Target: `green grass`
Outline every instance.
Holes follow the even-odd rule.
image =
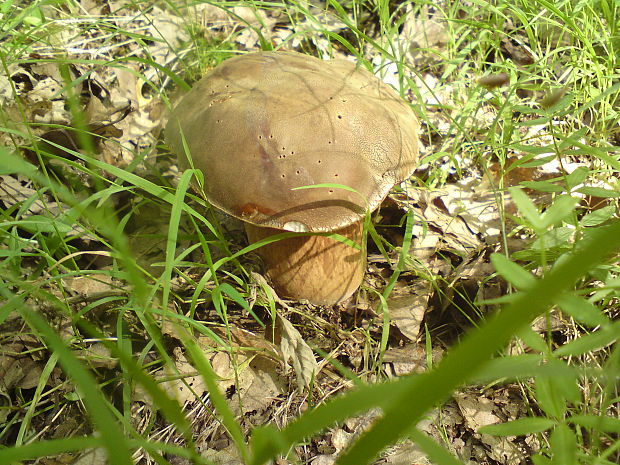
[[[131,21],[89,15],[73,0],[35,1],[28,5],[8,0],[0,3],[0,60],[6,80],[0,82],[0,173],[23,183],[20,197],[0,211],[0,357],[9,351],[8,344],[26,337],[29,353],[43,356],[42,374],[33,388],[0,389],[0,463],[26,463],[37,458],[104,447],[112,464],[133,463],[132,455],[143,450],[156,463],[168,463],[175,454],[196,463],[210,463],[200,452],[192,419],[160,380],[164,368],[178,374],[172,348],[182,349],[205,380],[210,396],[202,404],[221,424],[245,463],[260,465],[282,454],[296,464],[296,446],[347,418],[380,406],[385,415],[341,454],[338,464],[370,463],[386,447],[408,437],[437,464],[462,463],[443,445],[416,428],[417,420],[465,387],[519,384],[529,416],[480,429],[481,434],[536,437],[541,446],[530,459],[535,464],[614,464],[620,456],[618,315],[620,227],[618,212],[620,160],[620,2],[609,0],[591,2],[531,0],[454,2],[327,1],[326,12],[305,2],[213,2],[209,5],[240,25],[202,24],[182,0],[128,3],[116,14]],[[235,360],[244,350],[232,336],[242,320],[252,332],[269,325],[283,308],[253,276],[255,244],[247,247],[222,217],[191,191],[191,181],[200,174],[189,170],[175,178],[168,169],[174,162],[154,129],[144,131],[138,147],[100,128],[84,109],[95,98],[111,106],[104,93],[118,85],[110,73],[120,69],[142,97],[166,105],[208,69],[243,50],[248,39],[264,49],[293,47],[311,55],[350,54],[379,75],[395,69],[402,97],[412,97],[423,126],[425,168],[414,181],[418,189],[431,191],[473,176],[494,195],[501,218],[501,237],[489,256],[496,273],[488,282],[503,282],[501,297],[469,301],[477,315],[474,325],[431,371],[387,382],[380,364],[389,343],[389,306],[381,321],[371,321],[356,349],[366,354],[365,367],[357,372],[334,361],[344,380],[357,375],[355,390],[315,403],[322,386],[307,387],[311,408],[295,418],[277,419],[283,425],[255,428],[232,410],[226,394],[220,392],[210,356],[222,351]],[[402,215],[403,244],[392,243],[379,227],[368,232],[394,266],[382,287],[366,289],[385,305],[398,280],[427,279],[449,298],[454,282],[408,256],[411,227],[421,218],[413,211]],[[405,44],[398,35],[430,7],[445,27],[445,45]],[[47,414],[55,407],[88,417],[90,424],[62,437],[40,433]],[[139,428],[132,414],[137,387],[148,394],[154,413],[150,427]],[[331,337],[345,341],[357,328],[332,326],[315,314],[298,325],[302,333],[320,325]],[[52,69],[58,85],[43,102],[31,100],[29,86],[38,84],[43,69]],[[80,297],[69,281],[78,276],[111,283],[102,293]],[[95,342],[104,346],[116,364],[103,370],[81,352]],[[182,42],[170,35],[160,10],[186,17]],[[583,165],[572,172],[532,178],[547,163]],[[274,39],[266,28],[269,16],[278,13],[291,32]],[[563,330],[534,331],[529,324],[537,317],[561,320]],[[154,439],[157,426],[174,425],[170,440]],[[441,342],[441,332],[426,328],[426,348]],[[480,78],[507,74],[492,87]],[[99,79],[104,86],[99,96],[93,96]],[[45,119],[54,111],[62,121]],[[69,144],[56,136],[69,133]]]

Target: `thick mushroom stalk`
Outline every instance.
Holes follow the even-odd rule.
[[[407,179],[415,169],[418,152],[418,121],[410,106],[392,89],[360,66],[346,60],[322,60],[292,52],[259,52],[231,58],[215,68],[199,81],[174,109],[164,134],[172,151],[178,155],[181,169],[191,167],[204,173],[203,195],[212,205],[245,222],[251,242],[284,231],[340,234],[362,244],[362,222],[367,212],[375,210],[395,184]],[[283,296],[324,304],[339,302],[350,296],[361,282],[365,261],[365,246],[358,249],[324,236],[301,236],[265,246],[259,249],[276,290]]]
[[[300,300],[304,299],[315,305],[330,305],[338,303],[350,297],[360,285],[363,278],[366,261],[365,245],[363,241],[363,220],[333,232],[349,239],[362,247],[356,248],[332,238],[320,235],[302,235],[277,241],[266,245],[257,250],[264,262],[266,272],[279,296]],[[245,227],[249,241],[253,243],[270,236],[284,232],[277,229],[261,227],[246,223]]]

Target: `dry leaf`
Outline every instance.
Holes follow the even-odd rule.
[[[284,385],[276,371],[278,366],[273,360],[260,356],[248,356],[240,353],[235,355],[235,363],[227,353],[219,352],[212,360],[213,369],[221,379],[218,381],[221,391],[228,393],[234,391],[234,395],[230,397],[229,404],[233,411],[241,413],[260,411],[270,406],[276,397],[285,392]]]
[[[384,364],[391,366],[391,372],[396,376],[404,376],[413,373],[421,373],[427,368],[427,355],[423,346],[418,344],[409,344],[402,347],[394,347],[389,349],[384,353],[383,360]],[[438,361],[441,356],[441,350],[435,349],[431,355],[434,362]]]
[[[411,11],[412,6],[409,6],[407,16],[404,22],[400,37],[406,41],[411,49],[441,49],[448,43],[448,36],[446,22],[441,13],[436,10],[434,15],[431,14],[428,7],[424,7],[421,11],[419,15],[414,15]]]
[[[74,462],[73,461],[72,465],[108,465],[107,456],[107,451],[103,448],[96,448],[94,449],[89,449]]]
[[[102,343],[95,343],[84,349],[73,352],[78,358],[84,360],[88,365],[92,367],[112,369],[118,365],[118,359],[112,356],[110,349]]]
[[[512,440],[506,437],[500,437],[483,434],[478,435],[476,432],[480,427],[493,424],[501,423],[501,419],[493,413],[496,407],[494,403],[486,397],[463,394],[457,394],[454,398],[462,414],[466,427],[479,436],[481,441],[490,447],[488,451],[485,451],[489,456],[500,463],[507,465],[518,465],[526,458],[524,453],[519,448]]]
[[[284,361],[292,363],[298,382],[298,388],[300,389],[308,387],[318,372],[318,365],[312,350],[304,340],[298,330],[287,320],[279,314],[277,316],[277,322],[281,330],[281,341],[280,345],[283,355]]]
[[[492,413],[495,405],[488,399],[484,397],[466,395],[464,394],[459,394],[455,396],[455,400],[464,418],[466,426],[471,430],[476,431],[483,426],[499,423],[500,419]]]
[[[271,406],[276,399],[287,391],[283,380],[276,371],[278,365],[268,358],[257,356],[252,361],[249,368],[252,375],[252,382],[247,388],[245,393],[241,392],[242,398],[242,411],[246,412],[261,411]]]
[[[87,297],[97,294],[104,293],[113,289],[112,282],[112,278],[110,275],[97,273],[98,274],[92,274],[81,276],[64,278],[65,287],[66,289],[82,296]]]
[[[341,428],[338,428],[331,432],[331,442],[333,446],[336,450],[336,452],[339,452],[347,447],[351,441],[353,434],[345,431]]]
[[[393,465],[430,465],[431,463],[424,453],[410,440],[405,440],[390,448],[387,452],[383,463]]]
[[[189,363],[179,347],[174,350],[175,360],[175,368],[165,366],[163,375],[167,378],[178,378],[160,383],[160,387],[166,391],[170,396],[175,398],[182,404],[196,400],[197,397],[201,397],[206,392],[206,387],[202,378],[197,372],[195,368]],[[179,379],[179,375],[183,376]],[[148,395],[144,396],[148,399]]]
[[[390,324],[396,327],[404,337],[412,341],[417,340],[421,323],[428,307],[428,303],[432,290],[431,282],[419,280],[413,285],[401,291],[395,292],[391,294],[387,301],[390,320]]]
[[[27,351],[27,346],[17,342],[4,345],[0,350],[0,406],[6,406],[10,407],[12,404],[12,392],[14,388],[31,389],[38,385],[42,371],[42,365],[27,355],[21,355]],[[12,412],[11,408],[0,408],[0,423],[5,421]]]
[[[19,176],[0,175],[0,201],[7,210],[16,205],[24,202],[38,193],[30,187],[31,182]],[[47,204],[44,205],[41,200],[36,200],[30,204],[27,213],[30,214],[39,214],[44,210]],[[29,215],[23,215],[27,217]]]
[[[231,446],[223,450],[205,449],[201,454],[202,457],[206,459],[211,463],[215,465],[244,465],[235,447]]]
[[[0,106],[4,107],[9,104],[14,104],[13,90],[11,85],[11,81],[9,79],[3,72],[0,76]]]
[[[31,389],[37,386],[42,372],[42,367],[28,355],[20,355],[28,350],[25,345],[17,343],[14,343],[3,346],[0,352],[0,393],[5,394],[16,387],[24,389]]]

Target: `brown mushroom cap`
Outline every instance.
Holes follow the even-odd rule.
[[[242,220],[256,225],[292,231],[328,232],[349,225],[362,218],[367,207],[373,211],[385,197],[393,185],[409,177],[414,169],[418,153],[418,122],[412,110],[396,92],[367,71],[345,60],[326,61],[294,52],[257,52],[229,59],[201,79],[175,108],[165,133],[166,139],[172,150],[180,156],[182,168],[191,165],[183,156],[185,139],[195,167],[205,174],[205,194],[211,204]],[[321,183],[335,183],[351,187],[360,194],[337,188],[291,189]]]

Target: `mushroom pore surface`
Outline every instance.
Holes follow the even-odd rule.
[[[193,87],[173,111],[164,135],[170,147],[178,156],[181,168],[195,167],[204,173],[204,194],[209,202],[227,213],[255,226],[283,231],[308,232],[326,232],[342,230],[361,240],[356,227],[350,231],[347,227],[360,222],[366,211],[372,211],[381,203],[393,185],[409,177],[415,168],[418,152],[418,122],[410,106],[391,88],[364,69],[349,61],[339,60],[326,61],[294,52],[258,52],[231,58],[212,70]],[[299,247],[311,256],[322,257],[315,265],[324,275],[323,280],[335,279],[356,284],[352,293],[362,280],[357,265],[349,268],[349,277],[342,277],[342,269],[336,266],[335,251],[342,254],[351,247],[328,238],[316,240],[281,241],[284,248]],[[273,244],[258,250],[264,257],[277,246]],[[277,286],[288,296],[297,297],[298,292],[286,290],[286,286]],[[315,251],[326,244],[331,252],[324,256]],[[269,270],[270,259],[264,258],[271,278],[283,273]],[[332,184],[324,187],[296,189],[318,184]],[[301,276],[302,272],[288,271],[285,276]],[[263,235],[252,233],[247,229],[251,239]],[[330,299],[317,298],[313,300],[326,302]],[[311,268],[304,264],[303,273]]]

